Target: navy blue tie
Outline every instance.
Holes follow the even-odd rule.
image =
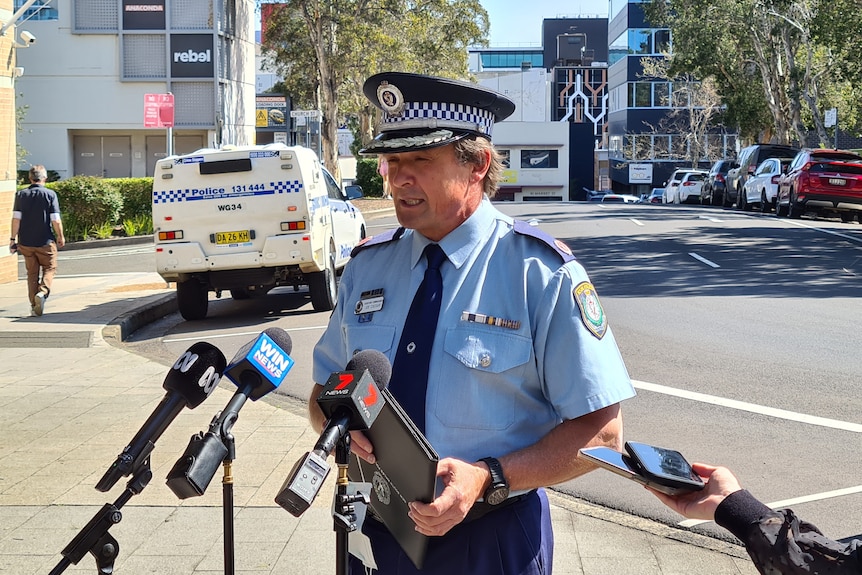
[[[424,278],[417,291],[411,304],[394,361],[389,388],[417,427],[424,433],[425,423],[425,404],[429,366],[439,313],[442,294],[442,276],[439,268],[446,259],[446,255],[438,244],[429,244],[423,252],[428,264]]]

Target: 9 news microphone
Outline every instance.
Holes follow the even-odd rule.
[[[225,443],[242,407],[248,399],[255,401],[280,386],[295,362],[289,355],[292,348],[291,338],[284,329],[273,327],[265,330],[256,338],[240,348],[223,373],[239,387],[224,409],[214,417],[207,432],[199,432],[192,437],[184,453],[176,462],[167,477],[167,486],[181,499],[203,495],[219,467],[228,455],[228,448]]]
[[[380,391],[388,386],[392,368],[387,356],[376,350],[365,350],[357,353],[347,365],[345,371],[333,373],[328,379],[316,401],[327,418],[326,425],[312,451],[305,454],[294,466],[275,499],[281,507],[298,517],[311,505],[330,470],[327,458],[340,440],[351,430],[365,430],[371,426],[381,411],[385,401]]]
[[[217,385],[226,366],[226,359],[219,349],[207,342],[198,342],[193,345],[177,360],[168,373],[162,387],[168,391],[159,404],[132,440],[124,449],[98,483],[95,488],[103,493],[109,491],[121,477],[127,476],[136,471],[148,458],[157,440],[184,407],[195,408],[209,396]]]

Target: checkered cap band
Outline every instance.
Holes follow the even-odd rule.
[[[474,107],[461,104],[430,102],[408,102],[401,113],[397,116],[384,112],[382,125],[380,129],[384,132],[394,130],[421,128],[435,128],[442,127],[468,130],[486,135],[490,138],[495,115],[489,111]]]

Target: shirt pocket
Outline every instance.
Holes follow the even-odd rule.
[[[392,360],[391,353],[393,350],[394,339],[396,330],[395,326],[377,325],[350,325],[345,328],[345,339],[346,349],[351,356],[360,351],[373,349],[383,353]]]
[[[525,399],[525,382],[530,379],[528,375],[533,356],[532,339],[513,333],[505,333],[497,328],[483,329],[479,326],[447,329],[444,341],[444,356],[441,362],[438,384],[435,390],[435,407],[436,415],[444,425],[463,428],[499,430],[506,429],[515,421],[517,405]]]

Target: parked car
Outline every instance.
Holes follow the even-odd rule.
[[[734,203],[726,192],[726,180],[728,171],[734,168],[738,168],[738,164],[732,160],[718,160],[712,166],[702,187],[701,194],[701,204],[705,205],[722,206],[728,207]]]
[[[646,203],[657,204],[663,203],[665,188],[653,188],[650,194],[646,199]]]
[[[753,176],[747,180],[743,186],[743,192],[736,201],[740,209],[750,211],[756,206],[764,213],[770,212],[774,207],[777,194],[779,179],[787,170],[792,160],[785,158],[768,158],[757,167]]]
[[[601,202],[604,196],[611,193],[609,190],[596,191],[594,190],[589,190],[587,193],[587,202]]]
[[[745,183],[754,173],[757,167],[765,160],[772,157],[785,158],[792,158],[799,152],[799,148],[777,144],[755,144],[742,149],[738,156],[738,168],[731,169],[728,173],[726,187],[730,195],[737,204],[737,209],[741,208],[737,199]]]
[[[679,169],[674,171],[670,178],[666,184],[663,199],[663,203],[667,204],[672,203],[677,204],[685,202],[688,197],[693,195],[690,193],[684,193],[685,199],[681,198],[680,187],[685,176],[690,173],[696,173],[705,176],[709,173],[703,170],[689,169]],[[697,186],[697,195],[698,199],[703,178],[701,178]],[[693,180],[686,192],[694,192],[691,188],[694,184]]]
[[[601,200],[602,203],[641,203],[641,199],[636,196],[627,194],[615,194],[611,193],[603,196]]]
[[[813,211],[818,213],[837,212],[845,223],[857,218],[862,224],[862,156],[853,152],[833,149],[803,149],[798,153],[789,166],[786,174],[780,179],[776,207],[776,215],[780,217],[786,215],[792,218],[799,218],[803,213]]]
[[[671,181],[666,189],[665,193],[664,202],[677,204],[693,202],[699,202],[700,198],[701,188],[709,172],[702,170],[677,170],[673,175]],[[680,179],[678,185],[671,185],[678,174]]]

